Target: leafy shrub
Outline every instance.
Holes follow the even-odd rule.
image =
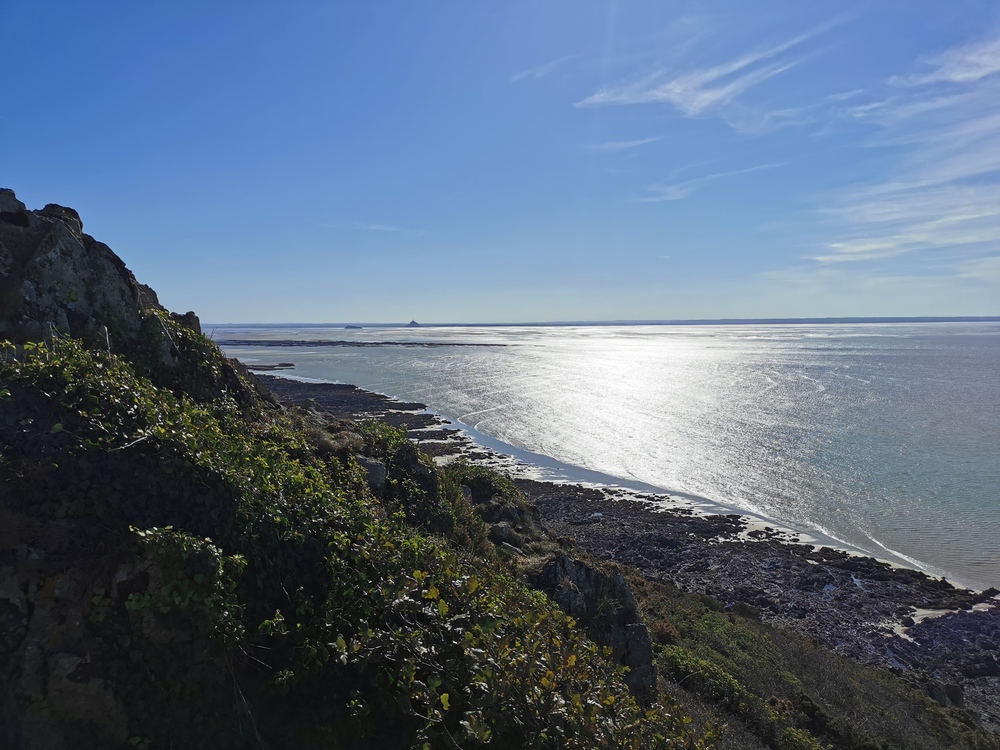
[[[819,742],[807,731],[790,727],[786,727],[782,733],[778,745],[781,750],[823,750],[823,745]]]
[[[684,717],[659,707],[646,713],[629,697],[618,669],[542,594],[530,591],[496,558],[473,556],[484,531],[469,507],[399,432],[374,424],[364,427],[366,448],[386,462],[390,479],[382,502],[373,498],[352,458],[317,457],[301,430],[278,410],[254,407],[226,383],[227,373],[210,362],[189,381],[63,339],[54,344],[4,348],[0,364],[0,511],[19,520],[10,543],[45,550],[48,575],[69,577],[87,588],[86,629],[78,646],[89,654],[89,678],[108,685],[127,716],[129,744],[142,747],[283,748],[479,747],[593,748],[702,747],[708,741],[687,727]],[[49,725],[75,733],[73,747],[108,747],[53,697]],[[427,537],[427,529],[456,542]]]
[[[429,458],[421,454],[416,445],[407,439],[405,430],[374,420],[366,420],[360,424],[366,454],[383,461],[386,466],[386,481],[381,497],[390,509],[402,511],[408,523],[433,533],[450,534],[454,527],[454,518],[446,503],[442,501],[438,475]]]
[[[488,467],[472,464],[462,457],[446,466],[445,473],[452,481],[470,488],[473,502],[482,502],[494,499],[515,501],[519,500],[523,501],[521,494],[510,478]]]
[[[490,468],[469,463],[464,457],[447,464],[442,473],[442,482],[449,487],[449,491],[460,492],[462,487],[468,488],[469,500],[484,520],[491,523],[508,522],[516,533],[516,543],[531,553],[545,553],[556,546],[549,541],[542,527],[537,509],[529,503],[510,478]]]

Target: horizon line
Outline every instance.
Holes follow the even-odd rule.
[[[1000,322],[1000,316],[834,316],[830,317],[786,318],[728,318],[696,319],[649,319],[590,321],[555,321],[468,323],[419,323],[415,326],[410,323],[374,323],[338,322],[318,323],[296,322],[265,323],[241,322],[219,322],[201,323],[202,327],[221,326],[271,327],[278,326],[317,327],[404,328],[466,327],[541,327],[576,326],[583,327],[641,325],[772,325],[795,324],[855,324],[876,323],[883,324],[971,322]]]

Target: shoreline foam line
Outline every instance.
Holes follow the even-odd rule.
[[[874,542],[892,557],[887,557],[840,539],[823,528],[801,528],[747,509],[683,491],[657,486],[637,480],[631,480],[566,463],[549,456],[532,452],[504,442],[462,422],[452,420],[428,408],[427,412],[446,422],[448,426],[459,429],[475,444],[514,460],[511,468],[526,470],[523,478],[555,483],[577,484],[602,489],[623,489],[635,495],[650,494],[666,496],[701,515],[739,515],[748,525],[767,526],[793,537],[792,542],[839,550],[852,555],[872,558],[896,567],[916,570],[932,577],[947,577],[948,581],[963,588],[969,587],[958,578],[945,575],[934,567]],[[638,502],[644,498],[633,497]]]
[[[915,570],[931,577],[945,579],[957,587],[975,590],[979,589],[944,571],[892,550],[874,539],[870,540],[886,552],[889,556],[846,542],[820,527],[800,528],[747,509],[683,491],[662,487],[637,480],[630,480],[567,463],[546,455],[533,452],[502,441],[458,420],[452,419],[429,407],[416,413],[428,414],[442,421],[445,427],[459,430],[472,443],[508,459],[500,468],[520,474],[520,478],[546,482],[583,485],[597,489],[621,489],[632,494],[633,501],[650,503],[639,495],[664,496],[700,515],[739,515],[749,527],[769,527],[790,537],[789,542],[839,550],[854,556],[871,558],[895,567]],[[313,378],[272,371],[271,376],[299,382],[336,385],[351,385],[402,403],[408,400],[401,394],[389,394],[337,380]],[[664,513],[670,509],[660,508]]]

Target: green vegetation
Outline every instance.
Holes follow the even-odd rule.
[[[929,750],[966,748],[983,750],[1000,748],[998,737],[980,730],[966,711],[941,707],[918,689],[886,671],[867,668],[833,654],[816,641],[763,625],[752,607],[742,606],[727,612],[721,603],[705,596],[685,594],[672,587],[652,582],[632,573],[628,580],[649,622],[658,651],[657,664],[669,683],[668,687],[699,720],[731,725],[718,744],[720,748],[771,748],[775,750],[811,750],[830,747],[848,750]]]
[[[537,514],[507,477],[461,460],[439,470],[400,431],[381,423],[319,424],[303,410],[277,408],[206,339],[157,312],[148,314],[142,344],[124,358],[68,339],[0,348],[0,569],[15,570],[26,597],[21,612],[0,608],[0,709],[20,712],[23,743],[57,734],[72,748],[492,748],[770,748],[774,750],[999,749],[997,738],[978,729],[965,711],[942,708],[896,676],[843,660],[812,641],[764,626],[751,606],[725,608],[711,597],[686,594],[608,563],[606,569],[625,575],[653,637],[660,676],[660,700],[644,709],[627,693],[620,669],[553,602],[524,584],[522,573],[560,547],[543,533]],[[374,491],[355,455],[384,464],[385,481]]]
[[[374,497],[351,451],[316,450],[317,439],[286,411],[269,407],[206,339],[157,315],[146,345],[126,359],[69,340],[5,347],[0,358],[0,558],[25,577],[36,616],[1,633],[0,664],[24,664],[18,685],[29,691],[3,700],[22,703],[24,736],[58,730],[72,748],[252,748],[513,747],[618,748],[702,747],[707,740],[691,729],[690,719],[660,706],[645,711],[629,696],[616,667],[547,598],[523,585],[513,565],[491,550],[484,525],[461,490],[470,468],[440,475],[397,430],[372,423],[361,428],[366,451],[387,464],[384,497]],[[47,644],[48,680],[22,652],[27,640]]]

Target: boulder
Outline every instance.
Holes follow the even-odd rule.
[[[927,681],[925,688],[928,696],[944,707],[954,706],[960,708],[964,707],[964,692],[961,686],[954,684],[944,684],[935,680]]]
[[[0,189],[0,222],[13,226],[24,228],[29,227],[31,222],[30,217],[24,205],[16,197],[13,191],[6,189]]]
[[[376,495],[380,495],[384,488],[387,476],[387,468],[384,462],[373,458],[358,454],[355,457],[361,467],[366,470],[368,485]]]
[[[490,526],[489,533],[489,538],[494,544],[501,545],[506,544],[517,549],[524,545],[524,541],[508,521],[501,521]]]
[[[27,211],[11,190],[1,189],[0,194],[0,337],[18,342],[44,339],[58,333],[117,348],[130,345],[138,339],[142,325],[141,312],[143,304],[135,278],[118,256],[105,245],[84,234],[82,222],[76,210],[50,203],[39,211]]]
[[[630,690],[640,701],[649,702],[654,698],[656,686],[656,669],[654,664],[652,643],[647,628],[639,619],[635,598],[625,578],[616,571],[608,571],[561,553],[555,553],[526,572],[530,584],[546,593],[568,614],[580,623],[595,642],[611,648],[613,659],[630,669],[624,678]]]
[[[83,234],[83,227],[82,220],[78,212],[74,209],[51,203],[36,213],[40,216],[58,220],[65,224],[74,234],[82,238]]]
[[[202,331],[199,318],[193,310],[182,314],[178,313],[170,313],[171,319],[183,326],[195,332],[200,335]]]

